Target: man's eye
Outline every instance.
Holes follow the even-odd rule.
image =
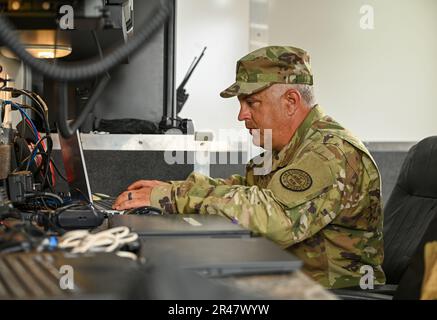
[[[249,107],[253,107],[259,102],[257,101],[248,101],[248,102]]]

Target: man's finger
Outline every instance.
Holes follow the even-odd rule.
[[[119,195],[115,201],[113,205],[113,208],[117,207],[117,206],[126,201],[135,199],[135,197],[138,193],[139,190],[134,190],[132,191],[126,191]],[[130,197],[129,195],[130,193]]]
[[[124,192],[122,193],[117,197],[112,206],[113,209],[122,202],[123,202],[122,198],[123,199],[126,192]]]

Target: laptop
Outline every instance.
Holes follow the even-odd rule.
[[[79,133],[77,130],[70,138],[66,139],[59,135],[62,155],[63,160],[71,195],[73,201],[85,201],[93,204],[96,209],[109,215],[109,227],[125,226],[130,227],[132,231],[144,237],[167,236],[197,236],[208,237],[212,236],[219,237],[250,237],[250,231],[244,229],[237,224],[233,223],[228,219],[220,216],[182,215],[166,215],[158,216],[136,215],[120,215],[125,212],[113,210],[98,201],[93,201],[92,195]]]
[[[112,209],[112,204],[115,198],[98,194],[100,198],[106,198],[98,201],[94,201],[90,186],[82,145],[79,133],[77,130],[71,137],[66,139],[59,135],[59,139],[64,167],[70,191],[71,197],[73,201],[84,201],[93,204],[95,208],[103,212],[115,214],[115,213],[119,214],[123,211],[117,211]]]
[[[250,237],[252,233],[227,218],[217,215],[204,215],[194,214],[190,215],[174,214],[167,214],[165,215],[114,215],[109,217],[108,224],[110,228],[121,226],[126,226],[143,238],[148,237],[205,237],[228,238],[233,238]]]
[[[169,263],[184,269],[189,269],[197,271],[206,276],[212,277],[263,274],[285,273],[292,272],[301,268],[303,263],[300,259],[288,252],[282,249],[276,244],[264,237],[250,238],[207,238],[203,239],[195,238],[176,238],[155,238],[141,239],[142,246],[139,255],[147,261],[156,261],[160,259],[165,263]]]

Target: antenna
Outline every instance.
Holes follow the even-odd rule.
[[[189,80],[193,73],[196,68],[203,57],[207,48],[205,46],[199,58],[195,57],[188,70],[183,80],[177,89],[177,113],[178,115],[181,111],[187,100],[188,100],[189,94],[187,94],[185,90],[185,86]]]

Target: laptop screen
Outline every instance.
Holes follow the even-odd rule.
[[[66,139],[59,135],[59,139],[60,143],[63,162],[70,190],[71,196],[73,201],[84,201],[92,203],[92,197],[83,151],[79,133],[77,130],[70,138]]]

